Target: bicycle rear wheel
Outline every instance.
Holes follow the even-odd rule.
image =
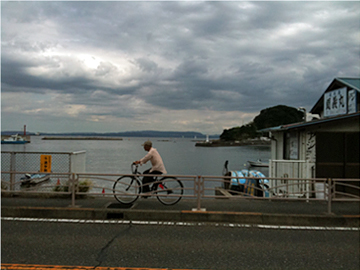
[[[119,202],[123,204],[128,205],[133,203],[138,199],[140,191],[141,191],[141,186],[139,182],[135,177],[129,176],[122,176],[114,183],[113,187],[113,191],[115,199]]]
[[[163,177],[157,184],[156,194],[157,198],[162,204],[167,205],[173,205],[180,201],[182,197],[184,191],[182,182],[179,180],[175,178],[171,177]]]

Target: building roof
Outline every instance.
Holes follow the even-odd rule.
[[[360,78],[335,78],[335,80],[337,80],[343,83],[349,87],[358,90],[356,91],[360,91]]]
[[[271,132],[284,131],[293,129],[297,129],[315,125],[332,122],[359,117],[360,117],[360,112],[355,112],[357,113],[343,115],[335,116],[337,117],[327,118],[317,119],[312,121],[295,123],[273,127],[268,128],[257,131],[259,132]]]

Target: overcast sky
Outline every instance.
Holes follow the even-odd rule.
[[[30,132],[109,132],[143,130],[182,131],[197,131],[207,134],[221,134],[224,129],[248,123],[263,109],[281,104],[310,110],[335,77],[359,77],[360,23],[360,2],[236,2],[194,2],[190,1],[172,2],[45,2],[9,2],[1,1],[1,130],[20,130],[25,124]]]

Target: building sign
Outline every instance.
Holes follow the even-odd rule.
[[[339,115],[348,113],[347,112],[347,91],[346,87],[344,88],[338,89],[324,94],[324,117]]]
[[[353,89],[353,90],[348,91],[348,114],[357,112],[357,105],[356,94],[356,90]]]
[[[41,155],[40,158],[40,172],[46,172],[50,173],[51,171],[51,160],[52,156],[50,155]]]

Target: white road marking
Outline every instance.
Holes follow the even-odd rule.
[[[58,219],[50,218],[52,219],[40,218],[33,218],[11,217],[1,217],[1,220],[6,221],[15,221],[38,222],[61,223],[75,223],[98,224],[112,224],[131,225],[145,225],[180,226],[215,226],[219,227],[240,228],[256,228],[263,229],[298,230],[307,230],[330,231],[360,231],[360,227],[335,227],[313,226],[295,226],[273,225],[251,224],[225,223],[217,223],[195,222],[180,222],[158,221],[141,221],[119,220],[96,220],[74,219]]]

